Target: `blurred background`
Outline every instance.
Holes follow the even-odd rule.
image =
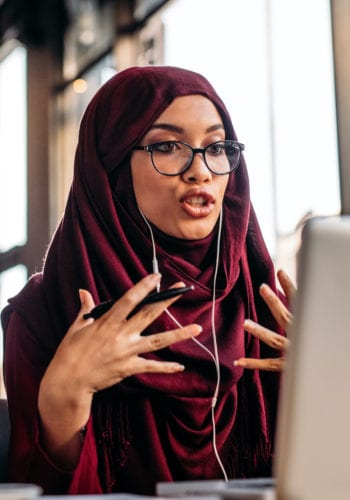
[[[268,247],[278,267],[283,266],[295,279],[295,258],[304,221],[311,216],[350,213],[350,143],[348,139],[350,124],[350,1],[341,0],[0,0],[0,308],[20,289],[31,274],[40,270],[48,243],[63,211],[70,184],[79,123],[86,106],[97,89],[112,75],[128,66],[162,64],[177,65],[200,72],[212,82],[227,105],[240,142],[245,144],[245,155],[250,177],[252,198]]]

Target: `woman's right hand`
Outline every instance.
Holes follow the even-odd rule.
[[[83,315],[95,306],[89,291],[80,290],[81,308],[77,317],[61,342],[45,373],[40,385],[38,403],[45,447],[59,465],[70,468],[76,464],[81,446],[80,429],[85,426],[90,414],[92,397],[95,392],[111,386],[132,375],[149,372],[172,373],[184,370],[184,366],[179,363],[146,359],[141,354],[162,349],[170,345],[190,338],[201,333],[201,326],[193,324],[177,329],[144,336],[140,335],[162,312],[178,298],[173,298],[157,303],[145,306],[132,316],[127,318],[140,301],[155,288],[161,277],[157,274],[152,274],[143,279],[124,294],[104,315],[97,319],[84,319]],[[175,285],[182,286],[183,282]]]

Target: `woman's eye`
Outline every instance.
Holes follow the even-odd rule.
[[[175,152],[177,148],[177,143],[175,142],[168,142],[164,143],[158,143],[153,145],[153,148],[155,152],[170,153]]]
[[[223,152],[224,146],[224,145],[220,143],[216,143],[216,144],[209,145],[206,150],[209,153],[207,154],[217,155],[221,154]]]

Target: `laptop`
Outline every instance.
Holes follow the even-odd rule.
[[[350,497],[350,216],[345,216],[310,219],[305,225],[298,260],[297,282],[298,289],[293,306],[294,321],[288,335],[291,340],[291,346],[287,354],[287,367],[282,379],[281,395],[279,405],[276,444],[276,457],[274,465],[274,478],[220,481],[210,480],[157,483],[157,495],[170,496],[216,494],[222,499],[271,500],[342,500]]]
[[[275,470],[277,481],[277,498],[285,500],[332,500],[350,498],[350,216],[311,219],[304,228],[297,273],[298,291],[293,308],[294,321],[290,331],[291,347],[287,356],[287,367],[282,386],[278,419]]]
[[[271,478],[251,478],[253,479],[221,480],[206,480],[171,482],[161,482],[157,484],[156,491],[157,495],[165,497],[177,497],[181,496],[186,498],[200,496],[202,500],[203,495],[216,495],[219,500],[233,499],[240,500],[276,500],[275,481]]]

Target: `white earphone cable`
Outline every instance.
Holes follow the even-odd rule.
[[[153,273],[159,273],[158,260],[157,262],[156,249],[155,242],[152,228],[142,211],[138,206],[138,209],[143,219],[149,230],[150,236],[151,236],[152,250],[153,255],[152,258],[152,267]],[[160,282],[159,282],[156,288],[158,293],[160,290]]]
[[[214,353],[215,364],[217,375],[217,380],[211,407],[213,438],[213,447],[215,456],[224,476],[225,481],[228,481],[228,477],[226,471],[219,454],[216,443],[216,433],[215,412],[215,408],[220,387],[221,379],[220,366],[216,332],[215,319],[216,290],[221,245],[222,221],[222,209],[220,212],[217,244],[215,268],[213,282],[212,308],[211,315],[212,335],[213,339]]]
[[[228,481],[228,476],[217,449],[216,438],[215,408],[220,387],[221,378],[217,338],[215,324],[216,285],[219,266],[220,251],[221,245],[222,221],[222,210],[220,211],[215,266],[213,281],[212,307],[211,312],[211,322],[214,354],[207,347],[194,337],[191,339],[199,346],[211,357],[214,363],[216,371],[216,384],[211,404],[212,434],[212,443],[215,456],[223,474],[225,481]],[[156,249],[154,237],[152,229],[148,221],[139,207],[140,213],[148,228],[151,236],[152,248],[153,255],[152,264],[153,272],[159,272],[158,263],[156,253]],[[173,322],[180,328],[184,327],[167,308],[164,311]],[[157,287],[158,293],[160,289],[160,283]]]

